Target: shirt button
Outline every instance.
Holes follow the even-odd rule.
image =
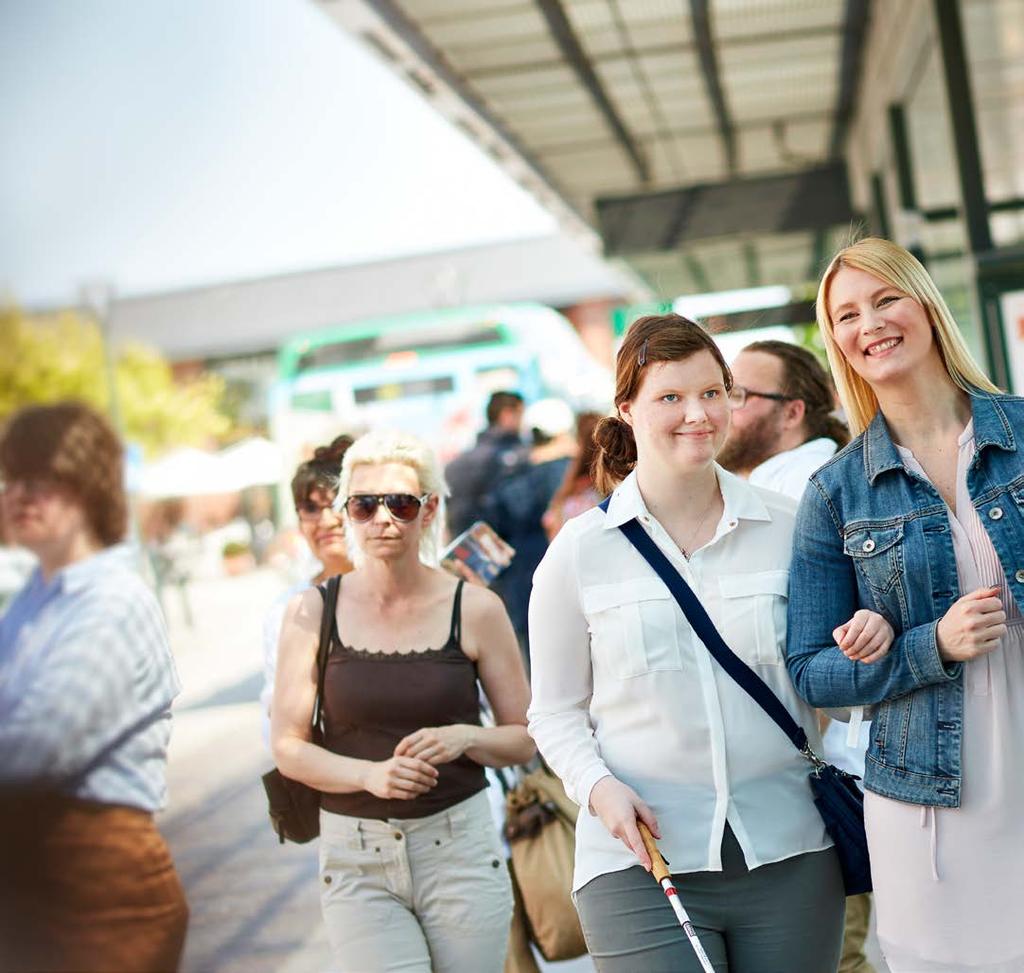
[[[997,520],[1001,519],[1003,515],[1003,511],[1001,507],[996,506],[990,509],[988,513],[989,518],[993,520]]]
[[[329,875],[325,875],[327,876],[324,876],[323,880],[325,884],[331,884],[332,880],[331,876]]]
[[[1024,569],[1018,569],[1015,573],[1015,580],[1019,583],[1024,584]]]
[[[394,832],[394,837],[396,841],[401,841],[403,836],[401,832]]]
[[[870,538],[863,542],[862,549],[865,553],[871,553],[875,549],[876,545],[874,540]]]

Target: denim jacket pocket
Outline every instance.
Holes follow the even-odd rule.
[[[882,595],[888,594],[901,583],[903,571],[903,546],[904,526],[902,522],[881,524],[858,522],[847,526],[844,530],[844,553],[853,559],[860,577],[872,590]]]
[[[766,571],[724,575],[719,578],[719,587],[723,600],[723,638],[732,650],[747,662],[764,665],[784,665],[784,653],[789,570]]]
[[[615,677],[629,678],[653,671],[681,669],[677,623],[678,607],[665,585],[656,578],[634,578],[611,584],[585,587],[582,594],[584,612],[588,620],[591,636],[591,649],[595,665],[606,668]]]

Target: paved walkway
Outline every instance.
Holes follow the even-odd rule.
[[[159,823],[171,847],[190,901],[191,919],[182,972],[187,973],[326,973],[332,968],[319,910],[316,876],[316,845],[279,845],[269,826],[260,775],[272,765],[262,742],[257,699],[261,680],[261,622],[265,608],[284,586],[273,572],[259,571],[238,578],[211,580],[193,585],[189,594],[196,627],[188,628],[173,596],[167,604],[172,641],[184,689],[176,707],[169,763],[170,804]],[[594,967],[587,958],[542,967],[551,973],[588,973]],[[879,973],[886,968],[877,960]]]

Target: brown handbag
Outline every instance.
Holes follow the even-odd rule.
[[[561,783],[545,766],[526,775],[506,794],[506,820],[505,835],[511,850],[510,871],[517,890],[529,939],[537,946],[546,961],[568,960],[586,954],[587,949],[579,919],[571,896],[575,849],[575,823],[579,808],[567,796]]]
[[[276,767],[261,777],[268,800],[268,810],[272,826],[282,845],[287,840],[297,843],[306,843],[319,836],[320,792],[300,782],[286,777]],[[324,601],[317,656],[317,691],[313,708],[311,742],[322,746],[323,733],[321,705],[333,618],[335,614],[341,576],[335,576],[317,588]]]

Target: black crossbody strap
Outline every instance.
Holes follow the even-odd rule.
[[[317,691],[313,711],[312,724],[315,730],[320,730],[323,694],[326,668],[341,579],[339,574],[330,578],[325,585],[317,586],[324,603],[320,628],[317,658]]]
[[[809,746],[806,733],[762,679],[728,647],[693,591],[653,540],[634,518],[618,527],[633,546],[649,564],[672,594],[697,636],[725,671],[772,719],[803,754]],[[607,513],[607,500],[600,505]]]

